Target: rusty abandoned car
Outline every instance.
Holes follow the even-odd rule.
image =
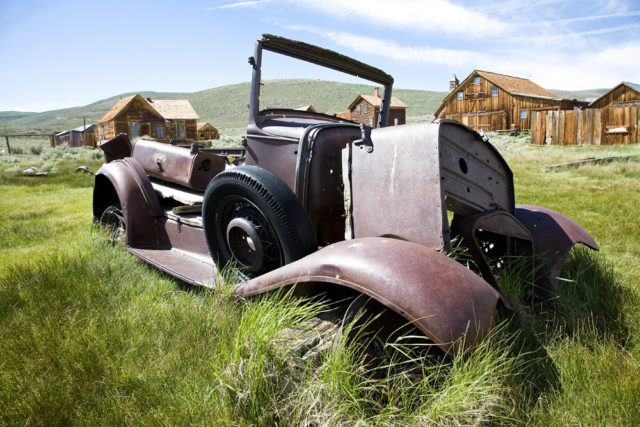
[[[215,287],[221,268],[232,262],[238,272],[237,296],[251,296],[291,285],[311,293],[342,292],[346,295],[369,297],[395,316],[414,325],[446,353],[455,346],[470,346],[491,329],[499,303],[513,309],[513,305],[501,291],[495,273],[500,263],[515,255],[530,255],[538,289],[552,290],[569,250],[578,242],[597,250],[597,245],[586,231],[571,219],[546,208],[515,204],[513,177],[509,166],[486,137],[457,122],[444,120],[387,127],[393,78],[381,70],[329,50],[268,34],[257,41],[251,58],[252,80],[248,122],[243,151],[230,154],[220,150],[180,147],[139,138],[133,147],[125,133],[101,144],[106,162],[96,174],[93,198],[93,217],[123,233],[128,252],[171,275],[193,285]],[[259,109],[262,51],[270,51],[365,79],[383,87],[380,112],[375,129],[325,114],[289,109]],[[476,265],[473,271],[443,254],[458,235]]]

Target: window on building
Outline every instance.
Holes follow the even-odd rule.
[[[394,118],[394,126],[397,126],[398,124],[398,118]]]
[[[103,140],[105,139],[104,130],[104,125],[101,125],[100,127],[101,135],[101,139]]]
[[[164,138],[164,126],[162,125],[157,125],[156,128],[156,137],[159,138]]]
[[[185,138],[185,122],[183,121],[178,121],[177,124],[177,137],[180,138]]]
[[[498,96],[498,89],[497,87],[493,87],[491,92],[492,96]]]
[[[528,112],[526,112],[528,111],[523,109],[523,110],[520,111],[520,119],[527,119]]]
[[[364,103],[363,106],[364,115],[365,114],[369,113],[368,112],[368,104]]]
[[[473,82],[474,85],[479,85],[480,83],[480,78],[481,77],[478,76],[474,77]]]
[[[368,119],[369,126],[373,127],[373,120],[370,116]]]
[[[464,93],[462,91],[458,91],[460,92],[457,92],[457,98],[458,100],[462,100],[464,97]]]
[[[139,123],[137,122],[129,122],[129,137],[130,139],[134,139],[138,137],[139,135]]]
[[[361,114],[361,106],[359,105],[357,105],[356,110],[356,114],[359,114],[357,115]]]

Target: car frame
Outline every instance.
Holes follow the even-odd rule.
[[[447,353],[455,348],[471,346],[492,328],[499,304],[514,311],[515,305],[502,293],[495,273],[513,256],[526,256],[531,262],[532,295],[541,296],[553,290],[567,254],[577,242],[598,250],[590,234],[572,220],[552,210],[536,206],[516,205],[512,173],[506,162],[485,136],[449,119],[387,127],[393,78],[379,69],[326,49],[272,35],[263,35],[248,62],[253,69],[247,131],[242,151],[201,149],[195,144],[188,148],[140,139],[133,146],[125,134],[99,144],[105,153],[105,163],[96,174],[93,197],[93,217],[126,239],[127,252],[189,284],[216,288],[225,265],[236,266],[237,296],[251,296],[293,285],[300,293],[346,296],[352,301],[363,295],[401,321],[413,325]],[[288,109],[260,109],[262,53],[266,50],[363,78],[382,86],[381,111],[375,128],[324,114]],[[470,269],[444,254],[458,236],[471,255],[475,268]]]

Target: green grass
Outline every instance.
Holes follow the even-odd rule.
[[[530,147],[519,140],[494,138],[515,172],[517,202],[544,205],[558,210],[586,226],[602,249],[597,253],[583,249],[573,251],[564,269],[561,290],[552,302],[531,307],[522,293],[526,278],[517,264],[499,279],[520,308],[517,313],[499,312],[498,327],[473,351],[446,359],[414,343],[387,343],[374,364],[347,332],[316,333],[310,319],[328,308],[322,301],[296,299],[283,292],[246,300],[231,297],[230,282],[215,291],[194,289],[162,274],[127,254],[122,247],[108,245],[105,233],[92,225],[91,201],[92,176],[72,172],[80,164],[98,165],[89,152],[80,152],[70,159],[38,160],[54,164],[55,173],[39,178],[21,176],[10,170],[14,163],[0,163],[0,385],[0,424],[91,424],[326,425],[535,424],[634,425],[640,423],[640,271],[640,238],[637,224],[640,208],[632,196],[640,183],[640,163],[627,161],[545,173],[544,165],[587,157],[638,154],[639,147]],[[289,332],[296,326],[317,337],[311,347],[297,345]]]

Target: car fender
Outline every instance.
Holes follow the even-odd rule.
[[[598,246],[590,234],[581,226],[569,218],[551,209],[530,205],[516,205],[515,217],[530,231],[533,241],[534,254],[541,259],[541,281],[537,284],[550,291],[559,283],[558,278],[565,260],[571,249],[576,244],[581,243],[594,250],[599,250]]]
[[[369,296],[411,322],[445,352],[449,352],[453,347],[468,347],[487,333],[493,325],[497,306],[503,296],[476,274],[446,256],[427,247],[416,243],[391,238],[370,237],[344,241],[330,245],[299,260],[239,285],[234,292],[241,296],[251,296],[289,285],[308,283],[332,283],[350,288]]]
[[[93,198],[93,211],[95,219],[99,219],[103,211],[110,205],[119,202],[124,215],[127,241],[128,246],[141,247],[158,244],[161,236],[157,226],[149,226],[157,223],[156,219],[162,215],[158,199],[149,179],[138,161],[133,158],[126,158],[119,160],[115,160],[102,166],[96,174]]]

